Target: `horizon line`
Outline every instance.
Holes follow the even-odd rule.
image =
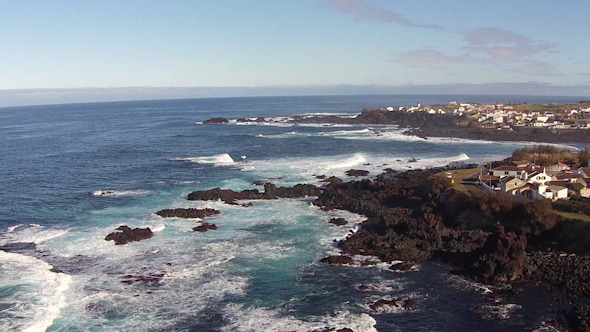
[[[150,86],[104,87],[52,88],[0,89],[0,108],[12,107],[112,102],[218,98],[279,97],[312,96],[328,96],[407,95],[430,95],[495,96],[544,96],[567,97],[583,97],[590,96],[590,86],[557,86],[540,82],[512,83],[485,83],[479,84],[457,83],[451,83],[427,85],[401,85],[397,86],[372,84],[360,85],[349,84],[331,85],[271,86],[213,87],[162,87]]]

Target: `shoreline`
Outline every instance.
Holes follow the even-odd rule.
[[[495,197],[483,193],[473,199],[456,190],[443,180],[435,180],[432,175],[452,168],[446,167],[426,170],[412,170],[394,174],[383,173],[371,179],[344,181],[335,178],[320,189],[314,205],[328,211],[336,209],[366,216],[358,231],[337,242],[341,254],[325,257],[322,262],[332,265],[350,265],[355,256],[374,256],[394,270],[402,272],[413,270],[414,266],[426,262],[442,262],[452,273],[484,285],[491,285],[495,291],[490,295],[492,299],[518,297],[527,286],[545,286],[562,308],[567,308],[568,314],[558,318],[567,319],[575,330],[582,330],[589,323],[590,295],[590,256],[585,252],[566,252],[560,244],[562,220],[552,213],[551,203],[544,201],[506,201],[507,197]],[[267,184],[270,193],[237,192],[215,189],[191,193],[188,199],[221,199],[231,204],[246,195],[254,199],[275,199],[284,195],[294,198],[309,196],[295,188],[281,188],[285,194],[277,196],[272,185]],[[485,205],[492,213],[481,212]]]

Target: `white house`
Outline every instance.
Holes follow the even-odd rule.
[[[556,200],[566,198],[568,197],[568,189],[564,187],[553,185],[548,186],[544,185],[537,185],[531,190],[533,199],[545,199]]]
[[[563,163],[559,162],[558,163],[547,168],[546,167],[546,172],[552,174],[558,173],[564,171],[569,171],[571,168],[567,165]]]
[[[513,166],[502,166],[492,169],[492,176],[496,176],[501,178],[506,176],[510,176],[521,179],[526,179],[527,177],[527,173],[525,169],[521,167]]]
[[[504,192],[507,192],[519,187],[523,186],[526,182],[520,179],[511,176],[507,176],[500,179],[499,184],[500,189]]]
[[[534,172],[529,175],[527,179],[527,183],[534,183],[543,184],[543,185],[547,182],[552,180],[552,177],[543,172]]]

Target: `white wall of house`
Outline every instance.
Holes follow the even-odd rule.
[[[556,186],[550,186],[550,189],[553,194],[553,198],[554,200],[563,199],[568,197],[568,189],[563,187],[556,188],[552,188]]]
[[[533,183],[544,184],[547,182],[552,180],[551,176],[550,176],[545,173],[539,173],[528,178],[527,181],[529,183]]]

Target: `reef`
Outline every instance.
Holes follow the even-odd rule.
[[[299,184],[292,187],[278,187],[271,183],[264,183],[264,193],[256,189],[237,192],[232,190],[216,188],[208,190],[191,192],[188,196],[188,200],[220,200],[228,204],[237,205],[237,200],[252,200],[267,199],[290,198],[296,198],[315,197],[319,195],[321,190],[316,186],[308,184]]]
[[[204,124],[226,124],[229,122],[228,119],[220,117],[215,117],[217,118],[212,118],[207,120],[202,123]]]
[[[218,215],[220,211],[214,209],[208,208],[203,209],[189,208],[177,208],[175,209],[164,209],[156,212],[156,214],[162,217],[167,218],[175,217],[178,218],[199,218],[201,219],[207,217]]]
[[[206,232],[210,230],[217,230],[218,228],[215,224],[211,224],[205,222],[200,225],[193,228],[193,231],[202,232]]]
[[[153,237],[153,233],[150,228],[136,228],[132,229],[126,225],[122,225],[117,228],[115,232],[108,234],[105,238],[106,241],[114,241],[116,245],[122,245],[131,242],[139,241]]]

